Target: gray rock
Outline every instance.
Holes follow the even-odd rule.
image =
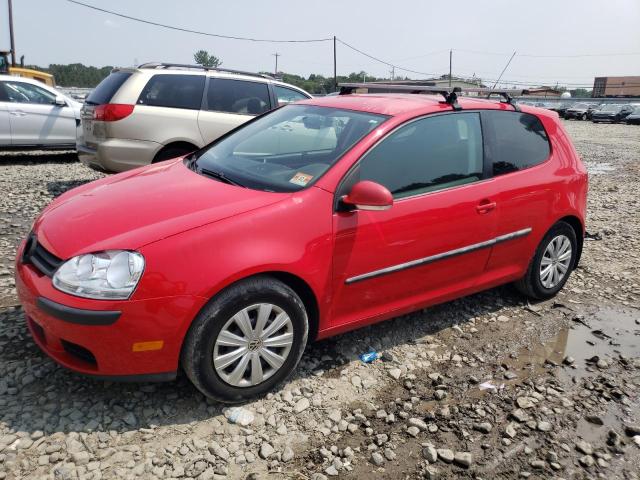
[[[396,459],[397,456],[395,452],[390,448],[385,448],[384,452],[384,456],[388,461],[392,461]]]
[[[454,462],[459,465],[465,468],[469,468],[472,464],[473,462],[473,458],[471,453],[467,452],[456,452],[454,458]]]
[[[578,461],[584,467],[588,468],[593,466],[595,462],[592,456],[590,455],[585,455],[581,457],[580,457]]]
[[[534,401],[529,397],[522,396],[517,398],[516,401],[517,406],[522,409],[526,409],[534,407],[535,405]]]
[[[516,436],[517,432],[513,424],[511,423],[510,423],[506,426],[505,431],[505,436],[512,439]]]
[[[436,390],[434,394],[434,396],[436,399],[437,400],[442,400],[447,397],[447,392],[443,390]]]
[[[263,442],[260,448],[259,454],[261,458],[266,459],[270,458],[269,457],[275,453],[275,449],[272,446],[272,445],[267,442]]]
[[[294,406],[294,411],[297,415],[298,414],[309,408],[310,404],[310,402],[308,398],[304,397],[299,400],[298,400]]]
[[[427,446],[422,450],[422,454],[425,459],[430,463],[435,463],[438,457],[437,450],[432,446]]]
[[[371,455],[370,460],[374,465],[379,466],[383,465],[385,461],[383,456],[378,452],[374,451]]]
[[[480,422],[482,423],[477,423],[473,425],[473,428],[478,431],[482,433],[486,434],[490,433],[493,427],[491,423],[487,422]]]
[[[395,369],[390,369],[388,372],[390,376],[396,380],[398,380],[400,377],[402,373],[401,369],[397,368],[393,368]]]
[[[451,463],[454,461],[455,455],[453,451],[449,449],[437,449],[438,458],[445,463]]]
[[[593,453],[593,449],[590,443],[587,442],[583,440],[579,440],[581,441],[576,442],[575,446],[578,451],[586,455],[592,455]]]
[[[419,428],[415,426],[412,426],[407,429],[407,433],[411,436],[415,438],[420,432]]]
[[[554,428],[553,427],[551,423],[547,421],[539,421],[537,424],[537,428],[539,431],[546,432],[550,431]]]
[[[288,446],[287,445],[282,453],[282,454],[281,458],[283,462],[288,462],[292,460],[294,458],[295,454],[293,450]]]
[[[414,426],[423,431],[427,431],[427,424],[422,420],[418,418],[412,417],[413,418],[409,418],[408,422],[409,426]]]

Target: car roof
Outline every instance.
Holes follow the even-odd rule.
[[[408,114],[432,113],[440,111],[449,111],[453,108],[443,101],[443,97],[439,95],[424,94],[380,93],[368,93],[366,94],[350,94],[319,97],[312,99],[296,102],[296,104],[312,105],[365,112],[393,116]],[[514,110],[513,106],[502,101],[471,97],[458,97],[458,103],[463,111],[483,109],[490,110]],[[518,104],[522,111],[550,117],[557,116],[554,111],[550,114],[548,110],[531,106]]]

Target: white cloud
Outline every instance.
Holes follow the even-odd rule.
[[[109,28],[119,28],[119,24],[116,22],[110,19],[107,19],[103,22],[104,26],[105,26]]]

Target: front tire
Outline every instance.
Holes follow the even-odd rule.
[[[267,276],[258,276],[237,283],[222,291],[199,313],[187,333],[182,352],[182,367],[193,384],[207,397],[226,403],[237,403],[263,395],[288,378],[298,364],[306,345],[308,336],[308,317],[303,302],[291,288],[274,278]]]
[[[543,300],[553,297],[562,289],[569,277],[571,272],[575,266],[577,255],[577,242],[576,233],[570,225],[560,220],[547,233],[540,243],[524,277],[515,283],[516,287],[527,297],[538,300]]]

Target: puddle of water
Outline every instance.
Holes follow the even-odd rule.
[[[609,173],[617,169],[609,163],[585,162],[587,169],[588,173],[592,175],[603,174]]]
[[[542,371],[547,363],[561,364],[566,357],[571,357],[575,360],[572,366],[567,366],[564,373],[570,377],[582,378],[590,371],[597,370],[594,357],[605,360],[609,364],[621,355],[628,358],[640,357],[640,325],[636,323],[636,319],[640,319],[640,314],[612,309],[603,308],[593,315],[586,315],[579,321],[574,321],[571,327],[561,329],[559,333],[549,341],[521,351],[515,359],[508,359],[505,363],[516,373],[523,370],[528,370],[532,373],[538,373]]]

